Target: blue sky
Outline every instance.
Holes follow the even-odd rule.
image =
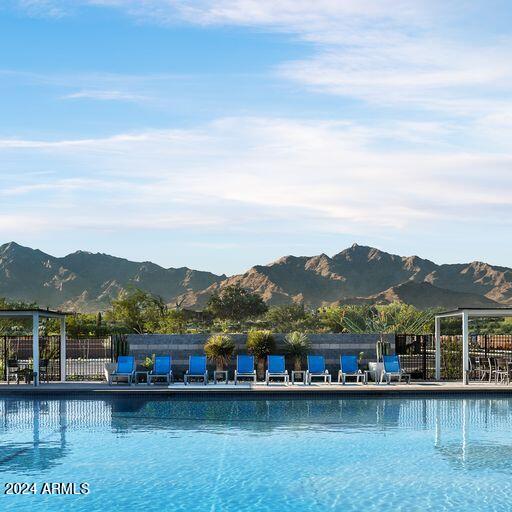
[[[512,267],[511,218],[512,48],[510,3],[503,1],[299,0],[3,0],[0,9],[0,241],[16,241],[60,256],[78,249],[154,261],[164,266],[186,266],[231,274],[285,255],[334,254],[354,242],[405,255],[416,254],[441,262],[480,260]]]

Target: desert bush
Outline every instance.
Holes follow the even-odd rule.
[[[311,348],[311,344],[308,336],[306,333],[295,331],[290,333],[285,336],[285,350],[288,354],[294,358],[294,366],[295,370],[300,370],[303,358],[308,354]]]
[[[247,342],[246,344],[248,352],[252,354],[257,358],[258,364],[258,372],[260,380],[264,377],[265,369],[265,358],[275,350],[275,340],[271,331],[265,330],[254,330],[247,333]]]
[[[217,370],[222,370],[227,366],[235,350],[235,345],[231,337],[225,334],[215,334],[209,337],[204,347],[205,352],[208,358],[216,364]]]

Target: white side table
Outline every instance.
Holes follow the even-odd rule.
[[[214,384],[218,384],[217,383],[220,379],[221,375],[224,382],[225,380],[225,384],[228,384],[228,371],[226,370],[215,370],[214,373]]]
[[[365,371],[365,379],[368,384],[368,376],[370,375],[373,377],[376,384],[379,384],[380,382],[384,367],[382,362],[369,362],[368,365],[368,370]]]
[[[295,383],[296,377],[300,379],[300,380],[305,386],[306,382],[306,371],[304,370],[292,370],[291,375],[292,385],[296,384]]]

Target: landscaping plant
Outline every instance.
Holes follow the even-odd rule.
[[[231,337],[225,334],[215,334],[209,337],[204,347],[205,353],[210,360],[216,364],[216,370],[221,371],[227,366],[235,350],[235,345]]]
[[[248,352],[252,354],[257,358],[258,374],[259,378],[263,380],[265,373],[265,358],[275,350],[275,340],[271,331],[265,330],[254,330],[247,333],[247,342],[246,344]]]
[[[294,368],[296,371],[300,371],[303,358],[308,354],[311,348],[311,344],[307,334],[299,331],[295,331],[290,333],[285,336],[285,351],[294,358]]]

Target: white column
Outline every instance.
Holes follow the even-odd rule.
[[[469,360],[469,339],[468,318],[468,314],[465,310],[462,315],[462,356],[463,360],[462,362],[463,380],[463,384],[468,384]]]
[[[60,320],[60,366],[61,382],[66,382],[66,320],[64,316]]]
[[[39,312],[34,312],[33,315],[33,361],[34,381],[34,385],[38,385],[39,379]]]
[[[441,381],[441,318],[435,316],[435,377],[437,381]]]

